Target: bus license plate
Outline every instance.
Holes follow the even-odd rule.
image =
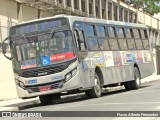
[[[40,92],[51,90],[51,86],[44,86],[39,88]]]

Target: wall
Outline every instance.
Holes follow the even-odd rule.
[[[6,36],[7,38],[9,27],[16,24],[20,22],[36,19],[38,18],[38,10],[27,6],[21,5],[19,7],[17,3],[10,0],[0,0],[0,44],[4,39]],[[7,60],[3,55],[0,47],[0,100],[3,100],[17,98],[17,95],[15,85],[14,78],[13,74],[11,61]],[[40,17],[48,17],[52,15],[45,12],[41,11],[40,12]]]
[[[3,56],[4,55],[0,53],[0,100],[10,99],[15,98],[17,98],[17,95],[15,85],[13,74],[12,68],[11,61],[8,60]]]

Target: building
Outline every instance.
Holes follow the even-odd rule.
[[[126,4],[119,0],[1,0],[0,3],[0,43],[1,43],[8,33],[9,27],[16,24],[21,22],[40,18],[52,16],[58,14],[66,14],[84,16],[89,17],[93,17],[102,19],[106,19],[118,21],[132,22],[145,24],[149,27],[149,31],[150,37],[152,41],[152,46],[159,45],[160,45],[160,21],[157,19],[141,11],[136,9],[131,6]],[[0,72],[0,82],[3,84],[0,84],[0,100],[3,99],[8,99],[15,98],[17,97],[16,93],[15,84],[13,76],[11,62],[3,57],[2,53],[0,51]]]

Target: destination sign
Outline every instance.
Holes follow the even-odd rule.
[[[10,32],[11,35],[17,35],[22,34],[29,33],[42,30],[49,29],[50,29],[63,26],[67,24],[66,20],[64,19],[53,19],[51,20],[47,20],[39,21],[31,23],[28,23],[24,24],[11,27]]]

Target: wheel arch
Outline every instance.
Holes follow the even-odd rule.
[[[134,67],[135,67],[138,69],[140,76],[141,79],[141,72],[137,63],[134,63]]]
[[[102,71],[100,67],[98,66],[96,66],[95,68],[95,72],[98,74],[100,81],[102,87],[104,84],[104,79]]]

